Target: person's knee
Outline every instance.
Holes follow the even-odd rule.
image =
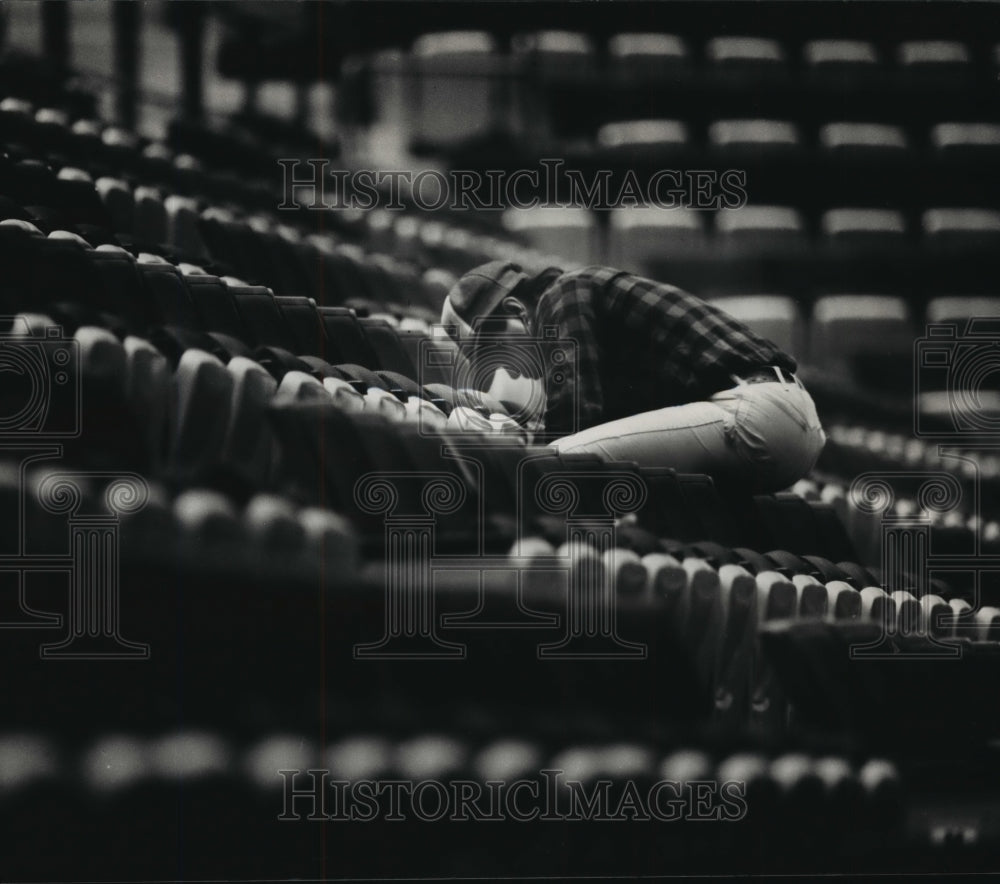
[[[825,443],[825,437],[807,393],[802,390],[802,402],[782,401],[778,403],[766,391],[749,392],[745,407],[739,409],[733,428],[733,440],[744,460],[750,485],[760,491],[774,491],[788,487],[808,474],[814,467]]]
[[[805,431],[790,443],[786,440],[782,447],[781,456],[772,462],[773,468],[767,476],[767,491],[778,491],[789,487],[809,474],[816,464],[823,446],[822,441],[818,440],[813,432]]]

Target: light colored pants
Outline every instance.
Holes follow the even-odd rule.
[[[764,493],[786,488],[811,471],[826,441],[812,398],[796,378],[777,379],[773,382],[737,383],[733,388],[717,393],[708,400],[660,409],[598,425],[549,443],[560,452],[595,453],[609,460],[632,461],[644,467],[671,467],[679,472],[702,473]]]

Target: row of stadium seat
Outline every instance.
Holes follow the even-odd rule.
[[[711,211],[694,208],[631,207],[612,210],[608,217],[608,252],[625,259],[649,261],[656,245],[667,254],[706,245],[710,230],[715,247],[724,256],[726,248],[755,248],[760,251],[797,250],[809,243],[809,229],[803,214],[791,206],[768,206],[754,204]],[[510,210],[503,220],[508,229],[534,235],[538,246],[584,262],[596,260],[600,253],[593,242],[599,227],[597,214],[580,207],[544,207],[526,210]],[[818,220],[817,229],[824,245],[889,250],[908,243],[908,222],[903,211],[857,207],[842,207],[825,211]],[[932,208],[923,211],[915,228],[921,246],[928,249],[969,251],[991,249],[1000,237],[1000,212],[975,208]],[[636,236],[648,240],[637,245],[631,243]],[[548,247],[554,239],[559,249]]]
[[[43,107],[36,110],[24,100],[6,98],[0,111],[0,127],[4,133],[3,140],[12,147],[14,158],[36,161],[49,157],[58,165],[71,165],[90,171],[95,177],[110,176],[141,179],[146,185],[168,185],[174,192],[225,199],[237,199],[250,205],[273,206],[271,195],[254,180],[229,171],[207,174],[202,163],[195,157],[181,151],[171,151],[161,142],[141,138],[131,131],[88,118],[72,120],[61,109]],[[23,174],[14,175],[7,171],[6,182],[8,187],[23,187],[29,184],[28,192],[44,196],[51,185],[44,176]],[[258,181],[267,172],[257,168]]]
[[[723,196],[725,206],[733,206],[732,198],[746,191],[755,203],[789,203],[816,214],[831,206],[855,204],[868,207],[898,206],[914,212],[933,205],[993,206],[997,196],[988,174],[997,150],[997,129],[994,123],[979,121],[939,123],[938,119],[911,129],[872,121],[834,122],[822,118],[812,128],[777,118],[745,118],[702,120],[696,118],[650,119],[648,110],[640,117],[621,116],[597,130],[596,138],[584,144],[577,139],[567,145],[546,145],[542,151],[517,151],[517,161],[531,169],[554,152],[564,153],[567,168],[581,168],[584,183],[609,175],[607,188],[612,196],[623,192],[628,180],[658,181],[661,201],[680,191],[694,205],[704,205],[707,198]],[[701,170],[698,186],[714,188],[696,195],[689,180],[656,175],[663,169]],[[480,168],[471,149],[462,154],[461,161]],[[719,181],[729,186],[719,195]]]
[[[204,126],[172,126],[167,141],[152,140],[116,126],[85,118],[75,120],[61,108],[36,107],[21,99],[5,99],[0,102],[0,141],[6,143],[10,158],[0,169],[1,192],[23,206],[55,208],[79,220],[134,237],[151,251],[161,242],[173,242],[176,214],[189,217],[193,206],[199,211],[210,206],[224,213],[229,207],[248,215],[264,213],[282,225],[302,218],[288,208],[289,194],[280,191],[281,169],[275,163],[276,152],[253,143],[243,151],[254,150],[261,154],[247,171],[235,159],[241,152],[231,137]],[[477,246],[474,256],[461,255],[461,269],[467,269],[480,259],[488,260],[504,242],[484,237],[478,245],[466,229],[434,222],[446,234],[444,243],[427,240],[426,248],[443,250],[442,258],[454,262],[461,249]],[[331,232],[356,233],[363,214],[346,212],[324,212],[324,224]],[[80,182],[83,172],[93,180],[108,211],[101,213],[91,193]],[[142,206],[143,227],[134,230],[136,201]],[[314,213],[307,224],[316,231]],[[190,233],[182,245],[190,245]],[[274,213],[279,204],[286,210]]]
[[[586,457],[557,457],[546,448],[524,449],[522,432],[508,415],[507,406],[485,394],[438,382],[431,382],[427,372],[385,370],[370,361],[380,352],[412,365],[391,324],[364,325],[347,308],[320,308],[224,284],[208,276],[191,278],[207,284],[198,294],[211,293],[237,317],[248,309],[242,301],[262,298],[259,328],[266,328],[268,312],[302,307],[304,319],[332,329],[329,347],[311,348],[317,353],[352,341],[368,366],[351,363],[330,364],[322,355],[294,354],[274,338],[240,340],[241,326],[218,333],[196,323],[153,324],[149,339],[129,332],[127,316],[109,317],[91,305],[67,301],[43,307],[71,321],[106,318],[122,339],[106,329],[82,323],[60,331],[45,314],[19,313],[8,332],[11,342],[76,352],[79,387],[55,388],[42,433],[67,435],[66,454],[85,466],[139,466],[180,483],[213,478],[249,492],[267,482],[285,481],[313,503],[322,495],[357,514],[351,491],[355,479],[371,469],[393,469],[410,462],[418,470],[447,470],[465,486],[471,479],[439,453],[438,434],[456,433],[483,442],[490,467],[483,479],[488,487],[470,492],[495,494],[494,512],[514,514],[516,465],[529,452],[554,467],[563,462],[594,466]],[[678,485],[674,476],[646,471],[662,498],[649,516],[661,529],[725,538],[733,530],[722,503],[690,482]],[[669,506],[694,494],[704,497],[704,518],[679,520]],[[180,276],[169,264],[151,262],[153,287],[177,286]],[[836,541],[828,529],[802,543],[815,552]],[[421,357],[427,351],[449,353],[444,341],[424,336],[419,342]],[[13,387],[5,393],[14,408],[22,391]],[[275,457],[273,438],[285,445],[284,457]],[[135,269],[125,253],[111,252],[128,268]],[[324,428],[333,434],[325,443],[316,434]],[[459,525],[467,514],[464,510],[452,520]]]
[[[336,303],[366,304],[380,314],[402,316],[404,302],[412,300],[416,287],[424,290],[424,322],[434,319],[437,304],[454,278],[436,271],[426,271],[422,279],[406,264],[390,258],[367,262],[363,252],[341,245],[328,236],[305,239],[293,227],[272,225],[265,219],[240,223],[233,214],[210,209],[199,216],[189,201],[172,196],[163,201],[157,193],[140,186],[133,195],[126,184],[101,179],[93,186],[83,175],[64,169],[54,181],[65,186],[63,198],[50,199],[59,206],[47,219],[54,223],[76,209],[88,221],[103,221],[94,193],[95,189],[112,219],[108,224],[154,242],[166,238],[175,249],[204,254],[206,238],[228,266],[239,264],[254,276],[277,280],[283,290],[318,292],[317,278],[338,279]],[[802,323],[792,302],[758,298],[724,303],[795,353],[803,353]],[[376,224],[370,236],[387,252],[408,239],[426,244],[432,235],[441,236],[440,227],[411,218],[395,219],[388,212],[388,223]],[[866,305],[866,316],[874,310],[884,320],[877,330],[879,346],[898,338],[900,354],[907,350],[913,334],[905,307],[888,301]],[[821,341],[849,341],[854,351],[865,348],[858,334],[842,335],[839,328],[829,334],[816,327],[808,361],[841,370],[854,359],[851,353],[824,354]],[[994,308],[987,301],[944,301],[932,302],[927,319],[937,321],[969,311],[990,313]],[[827,311],[835,319],[844,314],[857,326],[857,299],[826,299],[814,315],[822,326]],[[468,238],[450,247],[453,261],[472,263]],[[103,262],[111,257],[107,246],[91,253]],[[361,293],[377,300],[344,297],[347,292]],[[66,236],[62,236],[57,251],[70,248]],[[503,247],[499,241],[490,244],[494,255]],[[411,359],[404,373],[415,374]],[[16,289],[16,271],[8,284]],[[49,256],[41,262],[49,273]],[[86,251],[86,243],[75,239],[76,244]],[[27,253],[16,247],[21,261]],[[558,242],[545,242],[558,250]],[[397,361],[392,364],[397,371],[402,365]],[[18,214],[15,205],[7,214]],[[894,335],[888,328],[898,326]]]
[[[417,142],[443,147],[489,131],[508,111],[501,97],[510,93],[503,81],[514,82],[513,113],[516,126],[530,129],[547,119],[561,132],[581,134],[589,122],[611,121],[638,110],[679,111],[700,120],[706,108],[730,112],[744,109],[749,98],[757,110],[814,120],[842,106],[846,93],[860,118],[911,122],[948,109],[966,119],[974,119],[978,103],[976,87],[1000,65],[999,46],[988,52],[955,40],[902,41],[898,46],[878,46],[867,40],[820,39],[803,44],[800,65],[797,52],[768,37],[721,36],[708,39],[698,60],[688,40],[675,34],[637,33],[610,36],[605,54],[598,55],[586,34],[562,31],[514,37],[510,56],[498,51],[497,41],[486,32],[451,32],[427,34],[417,40],[408,54],[389,51],[374,55],[374,77],[383,103],[392,103],[393,92],[408,91],[418,101],[413,134]],[[447,111],[461,109],[458,119]]]
[[[186,193],[243,199],[255,199],[262,205],[268,205],[267,192],[273,177],[275,157],[301,153],[307,147],[301,143],[285,144],[279,139],[265,139],[246,120],[243,126],[216,127],[177,120],[170,125],[165,141],[143,137],[131,130],[82,113],[72,94],[60,101],[39,104],[27,99],[7,96],[0,103],[0,129],[4,140],[28,150],[36,160],[50,155],[65,164],[84,166],[96,176],[140,177],[145,185],[161,184]],[[324,156],[336,157],[338,146],[311,138],[307,148],[321,151]]]
[[[517,224],[537,247],[550,242],[570,253],[567,257],[580,263],[605,261],[700,293],[761,291],[782,292],[810,300],[822,294],[846,292],[900,294],[918,302],[949,294],[982,295],[989,292],[996,271],[993,241],[996,218],[991,210],[951,209],[927,213],[927,234],[914,241],[902,233],[892,233],[897,216],[850,211],[830,216],[827,222],[848,235],[824,235],[812,241],[803,218],[791,207],[751,207],[718,213],[714,235],[708,236],[705,212],[645,207],[612,212],[606,235],[590,213],[580,209],[540,209],[553,215],[540,221],[527,216]]]
[[[224,268],[242,264],[256,279],[277,280],[282,290],[306,293],[313,298],[276,296],[266,287],[211,274],[192,264],[173,265],[156,255],[140,252],[137,258],[123,248],[106,243],[94,248],[80,235],[56,229],[46,237],[31,223],[16,219],[0,220],[7,263],[5,307],[38,311],[53,310],[52,293],[59,293],[55,317],[69,328],[86,323],[144,334],[157,325],[225,335],[228,341],[209,345],[234,355],[247,355],[245,347],[270,346],[336,363],[356,363],[373,370],[385,369],[428,382],[446,382],[439,369],[422,360],[420,347],[430,341],[438,305],[455,277],[435,269],[418,276],[415,266],[392,259],[372,260],[358,248],[334,245],[329,237],[304,238],[289,228],[267,229],[209,215],[200,226]],[[821,297],[813,306],[808,333],[801,309],[792,299],[768,296],[718,298],[717,303],[809,364],[846,377],[863,377],[866,360],[874,365],[896,360],[902,372],[911,372],[916,329],[907,304],[900,298],[845,295]],[[937,298],[927,306],[926,322],[950,322],[967,315],[996,315],[993,299]],[[98,319],[100,313],[115,315],[114,322]],[[368,315],[356,318],[350,306]]]
[[[846,338],[850,336],[841,336],[841,339],[848,339]],[[251,247],[250,251],[252,252],[253,250]],[[778,337],[781,337],[779,334]],[[409,364],[412,365],[412,362]],[[402,366],[398,366],[396,367],[400,367]],[[80,245],[80,243],[77,244]],[[884,338],[883,339],[884,341]],[[408,367],[409,369],[409,366]],[[412,372],[411,373],[412,375]]]
[[[234,277],[206,273],[200,266],[179,261],[179,266],[130,242],[132,252],[94,236],[96,248],[79,234],[58,227],[46,236],[32,222],[8,218],[1,222],[10,269],[4,288],[9,303],[37,309],[53,301],[78,302],[81,309],[106,310],[117,317],[117,326],[139,331],[159,323],[226,333],[252,346],[259,340],[288,343],[309,327],[301,316],[292,332],[277,305],[290,308],[292,301],[275,302],[271,290],[260,284],[249,285]],[[427,305],[429,300],[437,306],[444,295],[441,289],[451,281],[444,273],[405,277],[406,265],[368,260],[357,249],[337,248],[325,239],[309,242],[299,237],[287,239],[279,232],[259,234],[246,224],[230,230],[211,230],[233,250],[226,255],[237,256],[237,247],[257,246],[256,265],[262,269],[261,275],[291,282],[293,292],[303,291],[316,296],[312,306],[313,324],[308,337],[293,345],[311,353],[324,336],[315,324],[316,317],[354,304],[369,328],[378,325],[372,314],[393,316],[398,326],[402,309],[412,313],[410,326],[426,331],[438,314]],[[330,338],[330,347],[350,346],[346,337]],[[269,331],[262,317],[278,324]],[[229,265],[224,263],[215,268],[224,274]],[[239,236],[249,234],[249,243],[240,243]],[[356,361],[372,362],[370,356]]]
[[[915,437],[902,432],[902,427],[891,425],[891,421],[880,424],[864,424],[841,415],[827,423],[828,442],[817,467],[818,474],[844,482],[866,473],[900,471],[900,479],[913,479],[943,474],[953,476],[960,484],[964,500],[958,510],[968,516],[977,515],[986,519],[996,518],[995,493],[1000,467],[997,457],[987,448],[977,448],[975,433],[964,433],[964,438],[952,439],[945,447],[930,434],[930,438]],[[991,391],[985,390],[980,392],[980,405],[987,413],[995,406],[990,397]],[[980,441],[984,438],[986,427],[980,427]],[[941,514],[931,516],[937,521]]]
[[[131,574],[162,572],[122,598],[128,632],[156,647],[157,663],[146,670],[146,679],[194,678],[209,663],[224,674],[236,663],[248,681],[223,701],[208,684],[187,683],[183,695],[191,716],[214,720],[234,714],[267,674],[268,683],[320,652],[349,677],[337,689],[365,698],[380,678],[391,677],[394,693],[435,706],[473,683],[497,705],[546,705],[552,691],[575,670],[532,652],[572,630],[565,607],[609,605],[617,610],[617,627],[588,645],[593,656],[586,694],[564,695],[568,707],[601,702],[627,722],[637,722],[633,701],[645,691],[671,686],[673,702],[646,716],[646,726],[708,718],[736,733],[749,724],[773,739],[788,729],[787,680],[818,679],[761,651],[770,624],[783,629],[799,624],[826,624],[820,637],[799,650],[819,666],[842,666],[836,647],[885,645],[893,654],[961,646],[967,665],[986,659],[1000,640],[1000,610],[940,596],[949,590],[936,581],[920,599],[907,591],[884,592],[871,572],[855,564],[777,550],[766,555],[705,540],[687,544],[659,538],[634,526],[618,530],[618,547],[601,553],[577,541],[557,546],[541,537],[522,538],[506,555],[461,559],[420,590],[441,620],[422,637],[442,650],[468,639],[463,665],[421,669],[394,660],[391,640],[380,663],[358,662],[358,647],[380,636],[397,575],[387,563],[385,594],[379,588],[382,567],[360,568],[352,529],[332,513],[259,494],[241,510],[217,491],[185,490],[171,503],[165,491],[154,489],[148,508],[122,519],[123,560]],[[19,610],[6,610],[7,627],[32,625],[16,638],[37,640],[40,628],[56,629],[66,602],[50,584],[33,583]],[[58,520],[44,515],[40,501],[47,477],[63,475],[62,467],[30,473],[24,510],[34,546],[48,539],[53,549],[32,549],[34,555],[61,553]],[[65,712],[64,702],[44,707],[12,704],[11,718],[37,725]],[[865,697],[901,691],[911,674],[902,667],[879,683],[863,681]],[[133,708],[143,717],[171,715],[169,702],[154,690]],[[186,599],[175,592],[179,574],[212,590]],[[860,723],[838,717],[842,704],[826,709],[827,728],[856,728]],[[938,690],[963,674],[945,666],[933,672]],[[8,511],[16,502],[16,470],[11,466],[4,496]],[[109,674],[102,688],[104,703],[126,685]],[[920,730],[919,710],[909,708],[896,724]],[[271,641],[271,656],[250,662],[253,645]],[[215,616],[225,616],[232,632],[222,645]],[[45,676],[45,668],[23,671],[25,686]],[[296,720],[310,712],[295,701],[285,715]],[[491,571],[500,577],[522,574],[519,588],[506,579],[482,581]],[[95,487],[80,509],[100,511]],[[322,644],[311,642],[317,615],[324,624]],[[492,635],[475,627],[506,625]],[[183,648],[175,645],[178,628],[184,630]],[[437,567],[448,567],[448,555],[434,560]],[[396,645],[407,643],[407,636],[392,634]],[[284,646],[299,651],[283,658]]]
[[[54,741],[35,735],[6,734],[0,737],[0,753],[12,792],[54,777],[95,794],[119,794],[146,781],[159,781],[162,787],[221,775],[232,779],[231,788],[241,779],[248,787],[280,792],[287,785],[281,771],[303,772],[313,769],[326,772],[331,779],[351,783],[397,777],[416,780],[440,779],[450,774],[464,774],[482,783],[510,776],[539,778],[541,770],[559,771],[563,780],[589,785],[606,777],[620,783],[632,776],[650,785],[660,780],[685,786],[695,781],[708,780],[721,768],[721,780],[773,791],[772,800],[790,799],[807,779],[820,800],[899,800],[899,772],[886,760],[872,758],[859,767],[840,757],[818,758],[788,754],[770,758],[761,754],[735,755],[715,761],[705,751],[681,747],[661,758],[650,746],[624,744],[569,746],[547,754],[544,744],[527,739],[497,739],[480,746],[454,735],[423,735],[403,740],[365,734],[348,734],[319,749],[312,735],[273,734],[248,744],[242,736],[238,743],[214,733],[182,731],[160,735],[104,736],[80,757],[65,758]]]
[[[404,373],[412,377],[417,373],[413,367],[414,364],[413,359],[407,359],[399,354],[402,352],[398,346],[394,350],[391,348],[387,351],[382,348],[384,352],[392,352],[397,361],[394,363],[397,369],[402,368]],[[59,260],[57,256],[58,252],[45,253],[45,256],[40,263],[45,267],[47,271],[51,271],[53,266],[58,266]],[[248,339],[253,340],[253,336],[247,334],[243,325],[238,324],[233,327],[227,327],[227,331],[234,334],[236,338]],[[74,249],[78,248],[86,250],[86,244],[80,241],[65,237],[55,237],[59,240],[58,247],[65,247],[71,242],[75,243]],[[259,323],[257,327],[266,326],[271,334],[277,335],[277,327],[273,326],[273,321],[276,314],[270,313],[270,322]],[[839,340],[849,340],[853,343],[857,343],[857,339],[856,335],[832,334],[831,339],[835,338]],[[186,268],[195,275],[187,278],[193,278],[197,276],[196,281],[200,283],[204,282],[211,285],[213,281],[210,277],[201,278],[193,268]],[[853,307],[845,303],[846,311],[841,311],[850,314],[852,319],[856,319],[856,315],[857,303]],[[314,316],[315,312],[306,304],[299,304],[300,310],[305,310],[304,316]],[[877,337],[880,344],[884,346],[884,343],[887,338],[885,334],[885,329],[879,329]],[[395,333],[386,327],[392,323],[383,323],[380,331],[388,333],[388,337],[389,341]],[[148,258],[140,260],[140,263],[145,262],[157,265],[155,269],[160,270],[164,269],[161,262],[152,261]],[[173,358],[177,361],[179,352],[178,345],[175,340],[172,353]],[[371,348],[369,348],[369,355],[360,359],[363,362],[368,362],[369,365],[374,365],[378,363],[370,361],[371,357]],[[125,297],[121,302],[124,303],[128,300],[135,302],[134,295],[126,292]],[[307,341],[311,338],[316,336],[307,334],[303,338],[300,333],[299,338],[300,347],[302,339]],[[783,339],[783,335],[774,333],[774,330],[770,329],[767,331],[773,337]],[[17,247],[15,250],[20,258],[24,255],[29,253]],[[114,257],[123,258],[128,262],[128,256],[118,251]],[[67,273],[65,278],[68,282],[70,276],[78,274],[78,268],[72,273]],[[174,282],[176,288],[176,274],[168,274],[168,278]],[[180,317],[181,324],[185,324],[190,317]],[[225,289],[229,289],[234,281],[229,281]],[[288,308],[288,301],[285,299],[283,309]],[[288,366],[287,362],[282,365],[282,370],[286,370]],[[168,311],[168,316],[174,317],[173,311]],[[170,304],[171,300],[168,296],[165,303]],[[289,342],[283,339],[283,343],[287,346]],[[413,355],[413,350],[411,346],[409,354]],[[419,325],[417,329],[411,329],[411,332],[415,330],[419,331]],[[749,304],[752,305],[754,302],[750,300]],[[299,365],[298,368],[302,368],[305,366]],[[208,289],[203,289],[200,291],[208,291]],[[249,233],[249,227],[245,230]],[[268,301],[265,295],[265,303]],[[183,343],[179,346],[183,349]],[[354,322],[348,323],[353,326]],[[216,284],[216,291],[219,289]],[[104,252],[108,252],[107,247]],[[58,287],[61,291],[63,287]],[[739,307],[737,307],[737,312],[739,312]],[[387,386],[384,382],[382,385]],[[48,286],[41,286],[45,288]]]
[[[964,497],[950,510],[944,513],[923,507],[916,499],[914,474],[900,473],[899,464],[881,472],[890,497],[882,511],[874,513],[863,507],[843,481],[831,476],[824,479],[822,469],[827,466],[825,457],[815,479],[804,480],[796,486],[795,492],[807,500],[824,502],[831,506],[844,526],[860,561],[872,566],[879,566],[886,552],[882,518],[895,519],[914,526],[926,525],[928,532],[928,554],[963,557],[970,561],[1000,553],[1000,529],[992,502],[988,497],[990,485],[986,485],[987,493],[977,498],[968,486],[963,489]],[[984,603],[993,603],[1000,600],[992,573],[988,571],[980,575],[979,596]],[[932,475],[924,472],[922,478]]]
[[[903,150],[915,150],[915,144],[925,143],[933,151],[920,157],[925,161],[933,160],[933,152],[959,159],[986,158],[1000,149],[1000,126],[991,122],[939,122],[917,133],[913,145],[903,127],[887,124],[840,122],[826,122],[816,129],[814,138],[805,139],[799,126],[792,122],[763,119],[734,119],[711,122],[705,130],[705,147],[724,150],[781,152],[781,157],[787,161],[790,151],[809,141],[845,160],[851,152],[865,154],[871,159],[891,156],[898,160]],[[644,151],[666,157],[670,151],[694,145],[691,128],[681,120],[638,119],[606,124],[597,131],[595,142],[612,156],[612,151]]]
[[[83,208],[87,183],[84,175],[65,170],[55,181],[65,190],[62,196],[49,196],[48,201],[67,210],[74,199],[76,210],[90,221],[102,220],[120,232],[136,234],[139,242],[169,241],[178,250],[195,258],[205,255],[204,236],[234,225],[231,215],[211,211],[199,221],[196,204],[179,197],[162,198],[157,192],[141,186],[133,197],[126,184],[110,179],[99,179],[96,186],[108,211],[102,215],[92,200]],[[727,237],[735,242],[791,242],[802,229],[793,212],[773,208],[724,213]],[[660,251],[666,239],[689,242],[698,231],[699,214],[678,212],[646,213],[633,211],[621,216],[630,225],[623,240],[633,252],[641,245],[640,226],[652,224],[650,250]],[[830,212],[824,219],[832,240],[846,241],[901,239],[900,217],[884,211],[836,211]],[[584,242],[580,227],[593,228],[589,214],[567,210],[519,214],[535,217],[535,242],[546,251],[565,254],[574,250],[570,241]],[[962,243],[963,237],[977,244],[988,233],[989,213],[972,210],[963,212],[936,210],[925,215],[932,238]],[[244,266],[243,274],[278,280],[286,292],[312,288],[298,267],[283,275],[256,262],[256,274],[247,259],[266,253],[252,245],[241,250],[216,234],[212,242],[227,258]],[[382,262],[405,281],[414,282],[413,272],[387,258]],[[464,256],[460,244],[451,250],[453,260],[460,266],[491,255]],[[521,233],[531,229],[532,218],[512,219],[508,226]],[[794,327],[789,335],[780,335],[784,344],[802,340]],[[642,263],[639,255],[622,255],[619,264]],[[408,231],[412,240],[413,228],[423,232],[419,223],[407,217]],[[297,235],[287,226],[280,228],[282,235],[295,241]],[[434,298],[440,298],[447,278],[438,285]]]
[[[223,216],[232,209],[244,216],[265,215],[283,227],[305,219],[289,208],[289,194],[279,191],[280,169],[270,154],[266,170],[257,170],[256,177],[239,176],[230,169],[208,169],[199,159],[159,141],[143,139],[125,130],[87,119],[70,123],[66,113],[50,108],[35,109],[23,101],[6,100],[0,104],[0,124],[11,156],[0,169],[0,191],[19,205],[33,208],[30,219],[49,229],[75,221],[134,238],[151,252],[164,243],[194,250],[185,257],[202,258],[204,246],[196,232],[195,216],[208,207]],[[422,246],[446,262],[460,261],[461,270],[494,256],[505,243],[495,237],[474,237],[463,228],[436,223],[425,227]],[[359,231],[360,212],[324,212],[324,227],[351,237]],[[54,130],[62,149],[53,152],[44,138]],[[316,231],[316,213],[308,213],[308,227]],[[39,154],[49,157],[49,167],[38,160]],[[91,193],[96,186],[100,201]],[[274,212],[279,203],[285,211]]]
[[[611,66],[627,64],[648,65],[650,72],[661,74],[670,70],[670,65],[693,61],[695,53],[683,38],[674,34],[633,33],[612,35],[606,40],[607,63]],[[512,52],[552,66],[545,72],[561,76],[571,76],[575,72],[566,63],[575,59],[592,64],[596,59],[595,48],[586,35],[567,31],[549,31],[516,37],[512,42]],[[789,52],[779,41],[763,37],[727,36],[712,37],[703,48],[703,60],[710,65],[781,68],[788,60]],[[859,73],[878,71],[881,52],[873,42],[823,39],[805,42],[802,47],[802,61],[815,69],[856,68]],[[888,53],[902,69],[926,68],[944,75],[951,69],[973,65],[973,49],[957,41],[902,41]],[[497,50],[497,42],[485,32],[445,32],[422,35],[413,43],[412,52],[416,58],[453,60],[454,56],[491,54]],[[1000,65],[1000,44],[993,49],[991,60]]]
[[[901,852],[908,845],[904,776],[891,761],[831,753],[708,752],[682,745],[668,751],[634,742],[582,744],[565,741],[550,745],[519,737],[472,740],[446,731],[400,738],[362,731],[322,742],[311,733],[275,732],[236,742],[222,732],[188,730],[148,734],[102,733],[80,750],[66,754],[48,734],[6,734],[0,738],[0,762],[9,773],[9,800],[1,804],[4,821],[23,820],[41,837],[59,837],[62,850],[35,859],[29,871],[107,867],[99,857],[109,824],[123,836],[115,851],[117,870],[138,873],[156,868],[183,843],[183,869],[189,875],[244,868],[266,874],[285,868],[307,877],[322,867],[322,844],[337,852],[337,865],[343,872],[456,874],[470,867],[479,851],[518,857],[509,868],[613,870],[620,848],[645,849],[652,859],[685,848],[684,868],[709,860],[720,835],[704,821],[726,817],[726,843],[740,852],[739,860],[768,868],[794,867],[811,850],[868,850],[879,840]],[[447,850],[447,833],[460,820],[466,821],[466,851]],[[554,829],[566,838],[571,857],[552,857],[550,842]],[[378,850],[387,841],[409,845],[405,852]],[[781,844],[783,861],[768,860],[768,852]],[[365,850],[344,851],[344,838]],[[863,836],[850,831],[854,822],[863,822]],[[44,811],[51,799],[60,799],[58,810]],[[604,831],[598,840],[589,833],[603,822]],[[56,826],[75,817],[75,823],[64,830]],[[458,799],[451,782],[465,786]],[[393,797],[390,781],[404,788]]]
[[[1000,459],[992,453],[950,445],[947,452],[942,452],[937,444],[928,439],[908,437],[902,433],[883,430],[859,424],[848,424],[832,420],[827,426],[828,446],[824,454],[826,471],[845,479],[873,470],[899,468],[908,470],[949,471],[966,482],[976,478],[986,486],[1000,478]],[[984,506],[992,506],[992,500],[985,500]],[[985,497],[993,497],[988,492]]]
[[[876,248],[905,239],[905,219],[900,214],[882,210],[856,210],[839,209],[829,211],[819,223],[831,241]],[[780,210],[776,207],[723,214],[725,238],[744,243],[792,245],[804,235],[804,223],[791,209]],[[952,248],[986,247],[986,240],[996,235],[997,224],[991,213],[981,210],[938,210],[926,211],[923,220],[928,242],[950,242]],[[672,212],[657,222],[666,228],[658,232],[665,245],[678,238],[686,248],[701,235],[703,213]],[[45,169],[20,166],[7,189],[16,197],[27,186],[36,200],[59,204],[67,198],[51,195],[56,185],[39,177]],[[594,249],[580,249],[578,243],[586,241],[577,229],[582,223],[589,228],[593,224],[566,217],[565,222],[571,229],[563,233],[542,230],[543,240],[554,236],[564,241],[571,235],[578,245],[560,244],[560,253],[569,258],[590,259]],[[135,140],[121,130],[107,129],[102,140],[115,149],[132,150],[138,155]],[[119,195],[120,188],[105,180],[100,186],[110,201],[118,206],[116,222],[119,227],[128,225],[122,219],[129,202]],[[171,153],[155,143],[145,148],[149,165],[169,165]],[[197,175],[197,162],[183,156],[175,162],[174,186],[184,184],[184,168]],[[66,121],[56,112],[43,109],[34,115],[42,117],[38,127],[66,128]],[[154,237],[162,233],[162,213],[154,205],[149,210],[153,217],[150,229],[142,229],[141,233]],[[9,102],[7,116],[22,120],[33,119],[21,103]],[[157,193],[144,187],[139,195],[143,206],[156,202]],[[621,216],[631,225],[652,224],[650,215],[640,221],[632,211]],[[261,195],[239,193],[243,204],[260,205]],[[174,200],[173,212],[191,212],[191,202]],[[758,125],[752,132],[767,137],[769,127]],[[162,180],[163,167],[149,172],[154,180]],[[221,176],[226,185],[239,184],[229,176]],[[968,137],[975,141],[983,135],[978,130]],[[216,181],[220,177],[200,175],[201,179]],[[515,229],[523,227],[525,222],[512,222]],[[57,185],[67,191],[70,185]],[[90,138],[98,134],[88,131]]]

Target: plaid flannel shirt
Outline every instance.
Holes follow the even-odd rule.
[[[733,385],[732,376],[773,365],[792,373],[797,367],[794,359],[720,309],[677,288],[610,268],[589,267],[560,275],[541,294],[533,319],[536,338],[546,329],[554,329],[559,338],[575,341],[575,358],[567,365],[549,364],[546,369],[545,439],[550,440],[597,424],[649,410],[701,400]]]

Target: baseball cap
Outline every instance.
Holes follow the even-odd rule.
[[[473,323],[478,319],[489,316],[496,312],[505,299],[514,294],[523,283],[529,278],[520,265],[510,262],[494,261],[476,268],[462,276],[449,292],[442,310],[442,324],[457,326],[459,338],[473,335]]]
[[[513,297],[528,304],[564,272],[559,267],[542,265],[526,270],[520,265],[512,262],[494,261],[471,270],[455,284],[445,301],[442,311],[442,323],[446,326],[455,326],[459,338],[471,337],[477,330],[478,321],[496,314],[506,299]]]

